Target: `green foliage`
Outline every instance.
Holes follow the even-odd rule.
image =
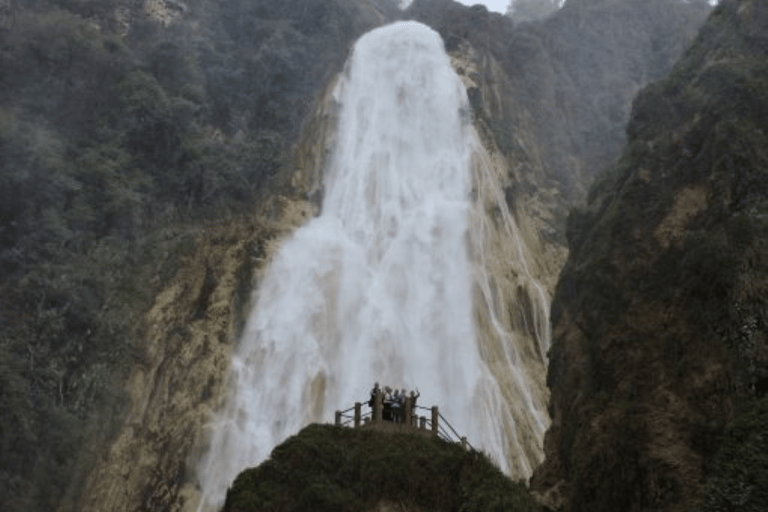
[[[120,422],[125,408],[124,383],[128,370],[142,359],[140,318],[192,248],[196,230],[215,217],[252,211],[254,202],[285,165],[304,119],[326,78],[341,68],[352,40],[382,19],[382,11],[395,9],[391,1],[264,0],[190,4],[188,15],[167,27],[144,18],[133,4],[115,0],[35,0],[12,3],[13,16],[0,35],[0,409],[0,509],[12,511],[75,510],[83,482]],[[117,19],[118,6],[127,15],[128,27]]]
[[[51,249],[50,263],[31,266],[20,279],[3,283],[0,299],[0,405],[6,413],[0,416],[0,487],[3,491],[3,509],[11,511],[49,510],[55,508],[74,510],[79,489],[119,423],[125,402],[123,386],[127,371],[141,356],[141,347],[136,343],[134,319],[149,307],[158,288],[167,282],[179,261],[192,248],[189,235],[162,231],[151,236],[130,242],[109,236],[83,245],[81,253],[62,247]],[[83,244],[82,239],[74,238],[70,245]]]
[[[669,290],[682,290],[691,307],[691,315],[704,320],[692,323],[701,327],[700,335],[711,337],[719,325],[730,322],[728,303],[737,270],[737,261],[754,236],[753,221],[739,212],[761,209],[765,202],[763,191],[768,190],[768,158],[763,127],[768,119],[768,99],[761,91],[768,90],[768,68],[763,57],[758,58],[735,21],[733,9],[718,8],[698,37],[696,42],[668,78],[646,87],[636,98],[628,130],[629,144],[617,164],[598,177],[589,194],[589,206],[572,212],[568,222],[567,236],[574,259],[580,262],[573,273],[584,278],[577,283],[561,287],[563,291],[572,290],[585,311],[599,310],[602,322],[615,317],[618,305],[616,294],[605,293],[603,283],[616,283],[619,273],[610,271],[609,258],[627,263],[625,288],[657,300],[672,300]],[[622,247],[631,247],[637,242],[629,235],[635,230],[651,234],[672,208],[676,191],[690,184],[700,184],[708,178],[713,184],[708,210],[693,218],[678,249],[664,250],[654,266],[631,271],[632,254],[624,254]],[[652,176],[649,180],[636,179],[640,169]],[[574,278],[563,276],[566,284]]]
[[[757,402],[751,391],[764,371],[759,354],[765,323],[762,299],[766,270],[760,255],[767,236],[765,213],[768,209],[768,160],[766,135],[768,74],[764,36],[748,38],[740,11],[752,2],[722,2],[669,77],[650,86],[637,96],[627,134],[630,141],[618,162],[599,177],[589,193],[588,205],[572,212],[567,225],[571,256],[561,275],[551,313],[555,323],[566,309],[583,334],[584,367],[579,390],[563,389],[572,360],[565,360],[562,341],[554,340],[548,382],[562,402],[563,425],[569,425],[558,439],[559,456],[572,483],[570,507],[575,510],[624,510],[634,507],[657,509],[680,500],[677,470],[652,461],[642,438],[644,417],[632,418],[641,427],[629,438],[611,406],[644,394],[653,377],[641,369],[647,365],[668,377],[680,379],[680,390],[690,389],[686,380],[709,360],[728,368],[728,387],[712,393],[719,400],[741,400],[747,404],[724,436],[729,411],[706,409],[707,419],[691,425],[689,446],[702,456],[702,465],[710,475],[705,510],[762,510],[766,508],[765,476],[765,401]],[[580,426],[599,422],[610,453],[593,453]],[[623,377],[622,386],[613,386],[614,365],[627,368],[632,360],[632,375]],[[680,221],[668,239],[660,235],[663,220]],[[649,324],[659,327],[652,332],[634,315],[656,322],[669,313],[675,320]],[[576,396],[589,397],[577,408],[569,405]],[[634,307],[627,316],[622,314],[626,304]],[[690,403],[704,408],[695,397]]]
[[[173,140],[175,135],[171,114],[170,101],[165,91],[153,76],[143,71],[136,70],[129,73],[123,78],[119,85],[119,96],[124,116],[125,127],[129,140],[128,145],[134,152],[143,153],[151,160],[159,160],[163,164],[163,158],[177,141]]]
[[[698,512],[756,512],[768,509],[768,440],[768,398],[748,401],[726,431],[724,440],[717,455],[705,489],[704,505],[699,508]]]
[[[543,157],[555,176],[570,188],[565,191],[573,198],[579,198],[581,185],[588,182],[619,156],[626,141],[624,130],[628,117],[628,103],[639,87],[660,78],[671,69],[711,10],[705,2],[685,2],[678,0],[619,1],[609,0],[567,1],[560,10],[540,23],[521,26],[513,36],[503,62],[512,76],[529,83],[521,100],[530,105],[534,119],[559,119],[557,123],[537,123],[534,127],[540,140],[552,145]],[[529,69],[543,65],[550,67],[556,87],[542,87],[529,80]],[[532,56],[530,39],[539,39],[541,48]],[[653,103],[661,110],[665,104]]]
[[[367,510],[381,501],[412,504],[425,510],[465,512],[493,511],[506,512],[540,510],[522,483],[514,483],[502,474],[484,455],[464,450],[435,438],[412,434],[391,434],[318,425],[311,425],[276,448],[268,461],[256,468],[246,470],[239,475],[228,493],[224,510],[230,512],[300,510],[338,512]]]

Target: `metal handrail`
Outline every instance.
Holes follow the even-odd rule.
[[[453,441],[446,435],[438,425],[438,431],[437,435],[440,439],[449,443],[453,443]],[[431,429],[432,425],[431,421],[427,421],[427,426]]]
[[[458,439],[461,439],[462,436],[460,436],[443,415],[439,412],[438,413],[439,417],[442,419],[444,424],[446,424]]]
[[[443,423],[449,427],[450,429],[459,440],[459,441],[456,442],[461,442],[466,443],[466,444],[472,451],[476,451],[474,447],[467,441],[465,437],[460,436],[457,432],[447,420],[446,418],[441,415],[443,414],[438,413],[440,417],[443,421],[441,423],[441,427]]]
[[[438,422],[438,429],[437,436],[448,442],[454,443],[459,442],[465,443],[470,450],[477,451],[466,439],[459,434],[442,413],[438,411],[438,416],[442,421]],[[351,411],[354,411],[356,407],[354,406],[346,410],[340,412],[341,417],[347,420],[341,424],[345,426],[355,421],[353,416],[346,415]],[[417,409],[431,412],[434,408],[417,405],[413,405],[413,409]],[[369,418],[373,416],[372,410],[361,415],[360,419]],[[432,428],[432,421],[425,418],[425,427]],[[442,426],[445,424],[459,441],[454,440],[450,433]],[[368,404],[368,400],[359,402],[361,404]]]
[[[439,432],[443,434],[444,438],[452,442],[454,442],[452,438],[450,436],[445,430],[442,425],[443,424],[438,423],[438,428]]]

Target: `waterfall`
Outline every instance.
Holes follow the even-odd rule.
[[[547,420],[540,392],[530,393],[530,375],[520,365],[524,362],[498,282],[492,271],[494,239],[516,240],[518,254],[507,254],[515,263],[516,286],[532,296],[538,358],[543,362],[549,337],[546,294],[529,275],[524,246],[508,213],[498,222],[488,222],[481,203],[505,201],[474,130],[464,87],[451,66],[439,35],[418,22],[401,22],[372,31],[358,41],[334,95],[341,106],[336,150],[324,180],[325,195],[321,214],[296,231],[275,256],[255,296],[255,304],[231,366],[232,393],[228,405],[210,424],[211,445],[199,468],[203,511],[222,502],[227,488],[240,471],[263,461],[276,445],[311,422],[331,422],[335,411],[366,400],[373,383],[421,391],[421,405],[436,405],[458,431],[487,452],[511,475],[528,476],[537,457]]]

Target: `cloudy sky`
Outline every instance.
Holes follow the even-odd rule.
[[[474,5],[479,3],[487,6],[490,11],[505,13],[507,7],[509,3],[509,0],[457,0],[460,2],[467,5]],[[401,6],[404,8],[408,6],[413,0],[400,0]]]
[[[480,3],[485,4],[490,11],[505,13],[510,0],[457,0],[460,2],[467,5],[474,5]],[[714,4],[717,3],[716,0],[709,0],[710,4]]]
[[[509,3],[509,0],[457,0],[462,3],[468,5],[474,5],[480,3],[486,5],[490,11],[505,13],[507,7]]]

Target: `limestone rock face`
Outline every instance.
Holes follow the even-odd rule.
[[[544,284],[549,294],[553,292],[559,271],[564,263],[566,252],[562,231],[568,203],[562,192],[562,185],[548,177],[548,169],[541,156],[544,149],[531,128],[530,114],[523,104],[517,102],[515,88],[508,74],[496,58],[487,48],[479,47],[466,39],[449,49],[452,64],[465,85],[473,110],[474,124],[489,157],[488,165],[494,176],[493,191],[485,190],[486,194],[504,193],[503,206],[512,216],[520,229],[523,242],[527,249],[533,277]],[[509,265],[514,250],[498,248],[500,266]],[[488,196],[485,200],[485,215],[493,217],[493,202]],[[483,195],[483,186],[478,184],[475,191],[479,196]],[[509,125],[511,132],[505,132],[498,127]]]
[[[184,503],[182,485],[187,460],[212,404],[212,398],[220,395],[225,382],[232,344],[238,329],[238,311],[247,301],[248,293],[240,289],[253,264],[248,260],[265,258],[267,231],[255,221],[243,221],[225,226],[211,226],[211,230],[198,236],[197,250],[184,263],[168,287],[156,298],[155,305],[147,315],[146,358],[135,366],[127,386],[133,405],[124,425],[104,461],[93,475],[80,506],[80,510],[180,510]]]
[[[232,220],[211,226],[197,236],[196,249],[183,263],[169,285],[157,296],[154,306],[146,315],[146,351],[143,360],[137,363],[126,385],[132,405],[117,438],[102,463],[92,474],[80,504],[79,510],[187,510],[195,506],[197,498],[192,472],[211,413],[224,398],[233,347],[241,328],[243,309],[247,307],[253,282],[258,282],[261,270],[281,238],[312,215],[310,203],[277,197],[272,208],[272,215],[283,220],[281,224],[262,217]]]
[[[532,483],[554,508],[573,511],[658,510],[683,511],[708,502],[718,491],[713,461],[733,419],[748,413],[762,395],[761,384],[768,374],[768,341],[764,329],[768,316],[764,298],[768,289],[768,158],[765,128],[768,117],[768,50],[765,27],[756,30],[754,20],[766,15],[762,1],[722,1],[669,77],[643,90],[635,101],[625,150],[618,163],[592,186],[587,207],[573,211],[568,222],[569,258],[561,275],[552,307],[553,337],[548,382],[552,392],[552,425],[545,439],[546,462],[535,472]],[[735,499],[750,500],[746,493]]]

